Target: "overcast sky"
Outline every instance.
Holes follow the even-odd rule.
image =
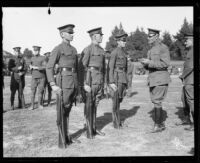
[[[18,46],[22,46],[22,53],[26,47],[32,50],[32,45],[38,45],[42,47],[41,54],[51,50],[62,41],[59,35],[58,27],[68,24],[75,24],[74,32],[75,30],[74,39],[71,44],[76,48],[79,54],[86,46],[90,45],[90,39],[87,31],[97,27],[101,27],[104,34],[103,41],[101,45],[104,49],[112,31],[117,24],[118,27],[121,21],[125,31],[128,33],[135,31],[137,27],[143,27],[145,32],[147,32],[147,28],[153,28],[161,30],[161,36],[164,31],[168,31],[173,35],[177,33],[183,23],[184,17],[191,23],[193,23],[193,7],[65,7],[61,8],[55,7],[51,7],[51,15],[48,15],[47,8],[42,7],[20,8],[3,8],[3,49],[12,53],[13,53],[13,47]]]

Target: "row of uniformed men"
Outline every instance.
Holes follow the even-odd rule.
[[[86,134],[88,138],[93,138],[97,134],[104,136],[105,134],[96,129],[96,117],[97,107],[102,96],[104,87],[106,70],[105,65],[105,58],[104,51],[100,44],[103,38],[102,28],[96,28],[89,31],[88,32],[91,38],[91,44],[84,49],[81,55],[81,58],[78,64],[77,51],[70,43],[73,39],[74,30],[72,29],[75,27],[72,23],[58,28],[62,39],[62,43],[55,47],[52,51],[47,65],[42,65],[44,59],[41,56],[32,58],[32,89],[35,85],[39,85],[42,80],[41,78],[41,71],[46,68],[46,73],[48,81],[53,91],[57,93],[57,122],[59,134],[59,142],[58,144],[60,148],[64,148],[73,142],[73,141],[69,134],[69,115],[74,101],[77,95],[78,86],[82,87],[82,94],[85,103],[84,112],[86,123]],[[159,30],[149,29],[148,38],[149,42],[152,46],[147,55],[147,58],[139,60],[145,68],[149,70],[148,84],[150,88],[150,95],[153,105],[154,103],[155,124],[152,132],[159,132],[164,130],[165,126],[163,120],[162,103],[166,96],[169,82],[170,82],[170,77],[167,69],[170,64],[170,57],[168,47],[159,41]],[[124,49],[126,42],[127,34],[122,32],[115,36],[118,45],[117,48],[112,51],[108,67],[109,81],[109,86],[111,90],[113,103],[112,112],[113,124],[114,128],[119,128],[123,127],[123,123],[121,122],[119,112],[120,104],[122,101],[126,91],[128,82],[127,73],[127,54]],[[190,91],[193,84],[192,82],[187,83],[187,78],[191,73],[184,75],[184,71],[181,78],[186,86],[183,88],[184,101],[188,104],[189,110],[193,116],[192,98],[188,99],[187,85],[190,85]],[[53,71],[56,64],[58,64],[59,70],[55,80]],[[21,69],[19,65],[16,72],[20,73]],[[188,69],[187,64],[184,64],[184,70]],[[78,69],[78,65],[82,65],[82,69]],[[191,54],[188,59],[191,63]],[[34,52],[38,52],[38,46]],[[38,102],[42,98],[39,96]],[[31,92],[35,92],[33,88]],[[190,95],[192,97],[192,91]],[[189,120],[189,124],[192,124]],[[186,124],[184,122],[180,124]]]

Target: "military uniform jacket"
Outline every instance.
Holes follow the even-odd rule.
[[[181,76],[179,77],[183,80],[183,84],[185,85],[190,84],[194,84],[194,80],[193,77],[194,79],[193,68],[193,47],[192,47],[187,54],[186,59],[183,66],[183,72]]]
[[[126,53],[123,48],[118,47],[112,51],[111,56],[109,63],[109,83],[123,83],[128,84],[127,71],[127,60]],[[116,69],[118,68],[122,68],[125,70]]]
[[[55,82],[54,75],[54,70],[55,64],[58,64],[58,68],[60,69],[63,68],[74,68],[75,71],[74,72],[70,71],[63,71],[61,72],[62,80],[62,88],[77,88],[78,86],[78,75],[77,77],[78,63],[77,50],[71,45],[64,42],[62,42],[62,43],[55,47],[51,53],[46,69],[46,71],[48,82]]]
[[[150,61],[148,67],[149,73],[148,80],[148,84],[150,87],[167,84],[171,81],[169,73],[167,70],[167,69],[170,65],[170,55],[169,50],[167,46],[160,42],[159,42],[150,49],[147,54],[147,57]]]
[[[20,80],[20,76],[19,73],[22,73],[21,78],[24,78],[25,76],[25,74],[27,70],[27,66],[24,58],[22,57],[18,57],[20,56],[12,58],[9,60],[8,67],[9,71],[14,72],[12,73],[12,77],[14,77],[14,79],[19,80]],[[18,66],[19,67],[22,66],[22,69],[20,70],[18,70]]]
[[[93,84],[103,84],[105,79],[104,77],[105,71],[105,54],[103,48],[98,45],[96,45],[92,43],[93,44],[91,44],[83,50],[82,55],[83,55],[82,62],[85,69],[87,71],[88,68],[91,67],[96,67],[100,69],[100,71],[95,71],[95,70],[91,73],[92,83]],[[85,80],[84,83],[89,85],[89,81]]]
[[[39,56],[35,56],[31,58],[31,65],[39,67],[39,70],[32,70],[32,77],[35,78],[44,78],[45,76],[46,61],[46,57],[44,56],[37,55]]]

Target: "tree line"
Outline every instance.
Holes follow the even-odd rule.
[[[168,31],[164,31],[162,36],[161,34],[161,41],[169,47],[171,60],[183,60],[185,56],[186,48],[184,44],[185,41],[184,36],[187,33],[189,33],[193,31],[193,24],[188,22],[186,18],[185,18],[182,25],[180,29],[176,34],[177,35],[171,35]],[[150,48],[148,44],[148,37],[147,33],[145,33],[143,28],[141,27],[142,28],[137,27],[136,31],[131,32],[127,38],[127,43],[125,49],[134,61],[137,61],[138,58],[146,57],[148,49]],[[105,51],[112,52],[113,49],[116,48],[117,44],[114,38],[117,33],[121,31],[125,32],[127,31],[124,31],[122,23],[120,23],[119,26],[115,26],[113,30],[112,31],[111,35],[106,43]],[[33,56],[33,52],[27,48],[23,51],[23,55],[28,61]],[[9,58],[13,55],[11,53],[4,51],[4,52],[9,55],[4,55],[5,58]]]
[[[194,32],[193,31],[193,24],[188,22],[186,18],[185,18],[182,25],[180,29],[176,34],[177,35],[171,35],[168,31],[164,31],[162,35],[161,36],[161,41],[169,47],[170,54],[171,60],[184,60],[186,52],[185,41],[184,35],[188,33]],[[131,32],[127,38],[127,41],[125,49],[132,58],[133,60],[137,61],[138,58],[147,57],[147,52],[150,47],[149,48],[148,41],[148,37],[147,33],[145,33],[143,27],[139,28],[139,26],[135,31]],[[123,28],[122,23],[120,23],[119,26],[115,26],[109,39],[106,45],[105,49],[110,52],[117,46],[115,39],[114,41],[114,36],[119,32],[121,31],[126,32]]]

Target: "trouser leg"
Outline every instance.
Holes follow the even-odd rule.
[[[16,90],[17,89],[13,89],[11,92],[10,103],[11,101],[11,109],[14,110],[14,101]]]

